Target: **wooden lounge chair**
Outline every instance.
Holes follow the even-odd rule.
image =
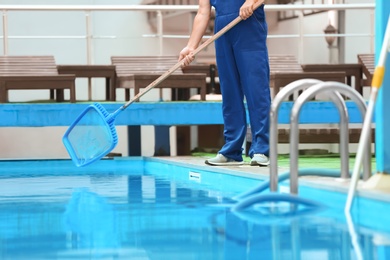
[[[305,72],[344,72],[345,74],[345,81],[344,83],[350,86],[354,86],[355,90],[359,92],[362,96],[363,94],[362,75],[362,65],[358,63],[353,63],[355,64],[303,64],[302,67]],[[354,80],[354,84],[352,84],[352,80]]]
[[[316,79],[324,81],[334,81],[344,83],[345,81],[345,72],[338,71],[330,72],[305,72],[302,67],[294,56],[288,55],[269,55],[270,71],[270,86],[273,91],[272,97],[276,96],[279,91],[283,87],[297,80],[303,79],[310,78]]]
[[[183,73],[202,73],[206,74],[207,92],[207,93],[211,93],[215,94],[220,93],[219,85],[218,72],[217,68],[215,64],[198,63],[194,63],[187,66],[182,69]]]
[[[160,76],[173,67],[178,62],[178,58],[175,56],[113,56],[111,59],[112,63],[116,68],[116,89],[121,88],[125,89],[125,96],[126,100],[130,100],[130,89],[134,89],[134,95],[137,95],[141,89],[146,87]],[[188,89],[195,88],[199,89],[202,100],[205,100],[206,92],[206,75],[202,73],[183,73],[181,69],[177,69],[168,77],[159,84],[155,88]]]
[[[88,78],[89,84],[92,78],[105,78],[105,93],[107,101],[115,101],[115,82],[116,78],[115,73],[115,66],[111,65],[72,65],[57,65],[57,67],[59,74],[74,74],[76,78]],[[89,92],[88,95],[90,97],[92,93]],[[88,90],[91,91],[91,89]],[[91,100],[91,98],[88,99]]]
[[[70,93],[70,102],[76,102],[75,91],[75,75],[60,75],[58,72],[54,57],[55,56],[0,56],[0,102],[3,103],[8,102],[8,90],[26,90],[47,89],[56,91],[56,100],[59,102],[64,100],[64,89],[69,89]]]

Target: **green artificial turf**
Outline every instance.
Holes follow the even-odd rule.
[[[339,154],[329,153],[330,154],[312,155],[299,155],[298,164],[299,168],[317,168],[336,169],[340,169],[340,165],[341,163]],[[278,167],[284,167],[288,168],[290,163],[289,155],[282,154],[278,156]],[[200,157],[211,158],[217,154],[213,153],[208,153],[196,152],[191,154],[194,156],[198,156]],[[349,165],[352,172],[354,166],[355,160],[355,154],[351,154],[349,160]],[[372,169],[376,169],[376,162],[374,156],[372,159]],[[243,158],[245,162],[249,162],[251,158],[244,156]]]

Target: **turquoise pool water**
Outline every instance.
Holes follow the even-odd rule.
[[[351,226],[342,213],[341,206],[336,203],[340,199],[337,194],[324,193],[303,188],[302,192],[317,201],[324,202],[325,207],[294,214],[286,203],[280,205],[277,214],[270,212],[269,203],[263,203],[242,212],[232,212],[231,208],[236,202],[233,197],[259,184],[259,180],[212,172],[179,165],[164,163],[159,160],[139,159],[102,161],[85,168],[75,168],[70,161],[0,161],[0,259],[192,259],[381,259],[390,259],[390,228],[388,223],[380,223],[372,217],[373,212],[387,207],[381,203],[373,204],[367,211],[367,216],[358,209],[358,214],[354,215]],[[357,206],[362,207],[370,201],[361,200]],[[385,215],[389,212],[374,212],[378,215]]]

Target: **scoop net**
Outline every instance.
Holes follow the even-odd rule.
[[[118,139],[113,118],[100,104],[96,103],[86,108],[84,111],[67,130],[63,137],[63,143],[76,166],[85,166],[107,155],[118,143]]]

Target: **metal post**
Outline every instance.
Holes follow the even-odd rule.
[[[86,11],[85,16],[86,14],[86,35],[87,53],[87,63],[89,66],[92,62],[92,53],[91,55],[92,50],[91,41],[92,43],[91,24],[90,11]],[[88,78],[88,99],[89,101],[92,100],[92,85],[91,78]]]
[[[3,53],[4,55],[8,55],[8,26],[7,11],[5,10],[3,10]]]
[[[159,55],[163,55],[163,18],[162,13],[161,11],[157,11],[157,33],[159,40]]]
[[[163,54],[163,22],[162,13],[161,11],[157,11],[157,31],[159,46],[159,55],[162,56]],[[163,89],[161,88],[159,88],[159,95],[160,101],[163,101]]]
[[[370,53],[374,53],[375,39],[375,32],[374,34],[375,28],[375,9],[372,9],[370,13],[370,45]]]
[[[300,12],[299,13],[299,45],[298,47],[299,51],[298,60],[299,58],[299,63],[301,64],[303,63],[303,59],[304,41],[303,24],[304,15],[303,10]]]

